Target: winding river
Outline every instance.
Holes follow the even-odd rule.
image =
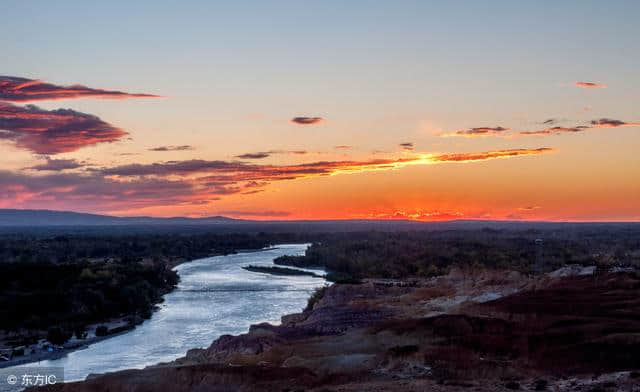
[[[274,258],[283,255],[304,254],[307,244],[289,244],[258,251],[195,260],[176,267],[181,279],[177,289],[165,296],[165,301],[150,319],[130,332],[93,344],[85,349],[73,352],[60,359],[31,364],[27,366],[64,367],[66,381],[85,379],[88,374],[110,372],[130,368],[140,368],[160,362],[171,361],[186,354],[187,349],[208,347],[218,336],[225,334],[240,334],[246,332],[251,324],[263,322],[278,323],[282,315],[300,311],[304,307],[311,291],[325,283],[324,279],[305,276],[279,276],[245,271],[242,266],[252,265],[269,266]]]

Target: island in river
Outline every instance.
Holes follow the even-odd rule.
[[[281,267],[271,266],[261,266],[249,265],[241,268],[251,272],[265,273],[274,275],[295,276],[309,276],[313,277],[322,278],[323,276],[313,272],[298,269]]]

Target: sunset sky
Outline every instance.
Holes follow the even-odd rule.
[[[149,1],[3,1],[0,29],[3,38],[0,71],[0,208],[57,209],[118,215],[195,216],[221,215],[247,219],[487,219],[640,221],[640,1],[398,1],[232,1]]]

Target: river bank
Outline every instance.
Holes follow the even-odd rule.
[[[158,305],[164,301],[164,296],[174,290],[176,286],[162,290],[160,295],[149,312],[136,312],[115,318],[110,318],[98,321],[85,326],[84,330],[85,338],[79,338],[73,334],[68,341],[62,344],[56,344],[46,341],[47,331],[26,331],[22,333],[4,334],[0,335],[0,347],[5,352],[3,360],[0,360],[0,369],[15,366],[23,365],[38,362],[58,359],[78,350],[85,349],[91,345],[120,335],[131,331],[148,319],[159,309]],[[213,254],[209,257],[223,256],[240,253],[250,253],[278,249],[274,247],[256,249],[245,249],[232,252]],[[172,258],[163,262],[170,268],[174,269],[180,265],[193,261],[179,258]],[[26,344],[10,347],[7,342],[35,340],[32,344]],[[96,332],[100,328],[107,328],[101,333]],[[11,355],[15,352],[19,355]]]
[[[134,329],[136,325],[129,325],[125,319],[106,322],[90,326],[90,330],[93,329],[93,336],[82,339],[76,339],[60,346],[52,346],[52,351],[48,351],[46,348],[29,346],[25,347],[25,355],[15,357],[8,361],[4,361],[0,362],[0,369],[14,366],[18,366],[43,361],[59,359],[75,351],[85,349],[91,345],[120,335],[128,332]],[[107,328],[113,328],[118,329],[118,332],[114,332],[104,336],[95,336],[95,329],[99,326],[107,326]]]
[[[264,323],[252,325],[247,334],[220,336],[208,348],[192,349],[181,359],[140,370],[130,370],[94,377],[83,382],[52,386],[46,391],[142,391],[168,389],[178,392],[196,390],[221,391],[275,391],[304,389],[308,391],[413,390],[457,391],[469,388],[482,391],[507,391],[516,389],[565,390],[575,388],[629,388],[637,383],[640,366],[635,333],[640,327],[636,316],[640,311],[637,290],[640,285],[640,275],[636,272],[606,273],[595,275],[589,269],[576,268],[536,277],[526,276],[513,271],[467,270],[454,269],[448,275],[429,279],[390,280],[386,279],[368,280],[359,285],[335,284],[324,290],[324,295],[308,310],[283,316],[279,325]]]

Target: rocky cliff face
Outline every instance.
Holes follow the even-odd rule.
[[[148,369],[119,372],[81,382],[50,387],[57,391],[231,391],[337,390],[346,391],[371,390],[460,390],[473,386],[477,390],[512,390],[516,388],[553,388],[562,390],[577,385],[595,388],[602,384],[624,387],[634,385],[638,374],[630,371],[640,368],[640,317],[640,275],[633,273],[617,273],[598,276],[569,273],[532,278],[502,271],[457,270],[447,276],[424,280],[401,281],[373,280],[360,285],[332,285],[312,310],[283,317],[281,325],[258,324],[241,336],[222,336],[206,349],[190,350],[184,358]]]

